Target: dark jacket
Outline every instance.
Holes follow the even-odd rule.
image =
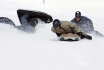
[[[89,32],[94,31],[94,27],[92,21],[88,18],[84,16],[81,16],[81,18],[79,22],[75,20],[77,19],[75,18],[70,21],[76,23],[80,30],[81,30],[88,33]]]

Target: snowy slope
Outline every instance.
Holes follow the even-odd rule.
[[[3,24],[0,24],[0,70],[104,70],[104,38],[96,37],[92,35],[93,39],[91,41],[85,39],[78,42],[62,42],[58,41],[56,35],[53,33],[51,31],[52,24],[51,23],[46,25],[44,24],[39,24],[36,29],[36,32],[32,34],[30,34],[19,31],[11,26]],[[82,15],[86,15],[87,17],[91,18],[94,23],[95,30],[99,31],[104,34],[104,22],[104,12],[103,8],[104,6],[104,2],[102,1],[80,1],[60,0],[60,4],[59,5],[55,4],[59,2],[59,0],[55,1],[57,2],[50,0],[46,0],[45,4],[42,4],[42,0],[18,0],[0,0],[1,4],[0,5],[0,16],[3,17],[8,17],[12,19],[15,23],[16,25],[20,25],[16,12],[16,10],[20,8],[27,9],[36,10],[46,12],[51,15],[54,17],[52,18],[58,18],[62,20],[66,20],[70,21],[74,16],[75,11],[80,10],[82,13]]]

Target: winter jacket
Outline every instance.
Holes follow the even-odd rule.
[[[84,32],[80,31],[76,24],[68,21],[61,21],[61,27],[57,30],[53,27],[52,26],[51,31],[57,34],[64,34],[71,33],[75,34],[79,32],[80,32],[84,33],[82,34],[86,36],[87,34]]]
[[[81,30],[85,32],[89,32],[94,31],[94,27],[92,21],[88,18],[84,16],[81,16],[81,18],[79,22],[75,20],[77,19],[75,18],[70,21],[76,23],[80,30]]]

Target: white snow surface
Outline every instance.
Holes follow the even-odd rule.
[[[7,25],[0,23],[0,70],[104,70],[104,38],[93,36],[95,35],[90,35],[94,38],[91,40],[84,39],[76,42],[68,42],[58,41],[57,36],[52,32],[51,31],[52,23],[46,24],[39,24],[36,28],[36,32],[31,34],[20,31],[16,29],[9,25]],[[61,20],[65,20],[70,21],[73,17],[74,19],[74,14],[77,10],[81,11],[83,16],[87,16],[88,18],[92,19],[94,26],[95,30],[96,30],[104,34],[104,7],[104,1],[102,0],[73,0],[75,1],[69,0],[45,0],[44,5],[42,0],[0,0],[0,17],[7,17],[11,19],[15,22],[16,25],[20,25],[20,23],[17,16],[17,9],[24,9],[35,10],[45,12],[53,16],[53,19],[57,18]]]

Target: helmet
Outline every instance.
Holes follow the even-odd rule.
[[[36,26],[38,24],[38,20],[36,18],[32,18],[31,20],[30,18],[30,23],[32,26]]]
[[[61,27],[61,23],[60,20],[56,19],[53,21],[53,27],[56,28],[59,26],[60,27]]]
[[[81,12],[80,11],[76,11],[75,16],[76,17],[81,17]]]

